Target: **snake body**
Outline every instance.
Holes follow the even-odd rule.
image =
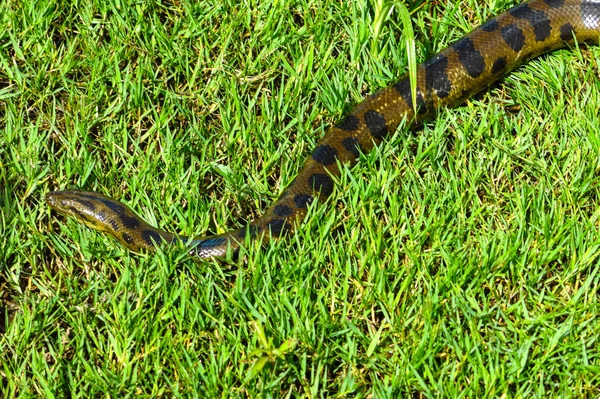
[[[416,127],[425,120],[432,117],[438,108],[456,106],[529,59],[557,48],[574,43],[597,43],[600,35],[600,0],[534,0],[516,6],[490,20],[418,66],[415,108],[408,76],[403,77],[399,82],[368,97],[340,122],[331,128],[318,144],[295,179],[264,215],[244,228],[222,234],[195,239],[188,239],[152,227],[125,205],[113,199],[97,193],[73,190],[48,193],[46,199],[51,208],[62,214],[73,217],[90,227],[114,237],[123,245],[134,251],[153,251],[157,245],[183,240],[189,247],[191,253],[202,258],[223,257],[230,252],[236,254],[245,238],[268,240],[292,231],[297,223],[306,216],[309,204],[317,199],[322,201],[331,195],[334,188],[334,177],[340,174],[339,164],[355,164],[360,152],[366,153],[396,130],[404,119],[409,129]]]

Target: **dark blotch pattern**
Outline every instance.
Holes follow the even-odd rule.
[[[565,0],[545,0],[545,3],[549,6],[553,8],[561,7],[564,3]]]
[[[100,198],[95,197],[97,196],[90,195],[87,193],[81,193],[80,192],[79,197],[84,198],[88,198],[89,201],[92,202],[98,201]],[[79,201],[83,203],[82,199],[81,201],[80,199]]]
[[[313,190],[319,192],[324,195],[328,196],[332,193],[334,185],[332,178],[328,175],[323,173],[316,173],[311,175],[309,179],[309,186],[313,188]]]
[[[575,33],[575,29],[574,28],[570,23],[566,23],[560,27],[560,38],[565,41],[572,41],[574,37],[573,34]]]
[[[123,206],[116,203],[112,201],[105,199],[100,199],[100,201],[115,213],[118,217],[124,227],[128,229],[136,229],[140,226],[140,222],[137,218],[130,216],[126,215],[126,210]]]
[[[358,158],[360,154],[361,150],[360,144],[358,139],[354,137],[348,137],[343,139],[341,143],[342,143],[343,147],[349,152],[356,158]]]
[[[481,29],[486,32],[491,32],[495,31],[499,28],[499,24],[496,19],[492,19],[481,25]]]
[[[279,236],[283,234],[287,229],[288,224],[286,224],[286,221],[282,219],[276,219],[272,220],[267,223],[267,227],[271,232],[271,234],[275,236]]]
[[[252,224],[253,225],[249,225],[245,228],[240,229],[236,234],[236,236],[242,239],[246,238],[246,232],[250,238],[253,238],[257,236],[260,231],[260,227],[257,226]]]
[[[81,206],[91,210],[94,210],[95,208],[94,203],[91,201],[83,200],[79,199],[77,200]]]
[[[457,53],[460,61],[468,74],[473,78],[479,77],[485,69],[485,63],[484,58],[475,47],[473,41],[467,37],[457,42],[453,47]]]
[[[551,30],[550,21],[547,14],[542,11],[538,11],[531,9],[528,5],[524,4],[525,5],[518,6],[510,10],[510,14],[514,16],[515,18],[527,20],[533,28],[536,41],[544,41],[550,36]]]
[[[385,119],[383,115],[373,110],[369,110],[364,113],[364,120],[366,125],[370,132],[372,137],[378,140],[382,140],[387,133],[387,128]]]
[[[308,206],[313,200],[314,199],[312,195],[304,194],[297,194],[293,199],[295,204],[297,208],[304,209],[306,209]]]
[[[120,220],[124,227],[128,228],[129,229],[135,229],[139,227],[140,223],[138,219],[133,217],[122,214],[118,215]]]
[[[439,98],[443,98],[448,97],[452,88],[451,82],[447,74],[448,60],[444,55],[439,54],[434,56],[423,64],[425,69],[426,81],[426,88],[428,92],[434,90]]]
[[[285,205],[276,205],[273,211],[275,215],[282,217],[286,217],[292,215],[293,211],[289,206]]]
[[[403,99],[408,106],[412,108],[413,104],[412,99],[412,93],[409,79],[403,79],[393,86]],[[428,112],[427,105],[419,88],[417,88],[417,99],[416,103],[417,109],[417,114],[422,115]]]
[[[423,94],[417,87],[417,114],[421,116],[422,116],[426,114],[430,111],[429,106],[429,102],[425,101],[424,98]]]
[[[248,231],[249,237],[253,238],[257,236],[261,230],[260,227],[259,227],[255,225],[252,225],[248,226]]]
[[[109,219],[105,219],[105,220],[111,227],[114,232],[120,231],[119,230],[119,226],[117,222],[113,219],[111,218],[107,218]]]
[[[359,118],[353,114],[350,114],[343,120],[338,124],[335,126],[342,130],[347,131],[354,131],[358,129],[359,123]]]
[[[152,246],[159,245],[162,241],[162,237],[156,231],[150,230],[144,230],[141,234],[141,236],[144,241],[148,246]]]
[[[491,70],[493,74],[497,74],[503,72],[507,66],[507,62],[505,57],[498,57],[494,62],[492,66],[492,70]]]
[[[77,208],[70,206],[69,209],[72,213],[78,215],[80,219],[89,221],[89,219],[87,215],[83,213]]]
[[[518,52],[522,49],[525,43],[525,37],[522,31],[519,27],[514,24],[511,24],[506,26],[501,29],[501,34],[503,39],[508,46],[515,51]]]
[[[421,116],[427,114],[429,111],[428,102],[425,101],[422,93],[417,87],[417,114]]]
[[[107,200],[109,199],[100,198],[99,200],[108,208],[114,212],[118,214],[122,214],[125,212],[125,208],[121,205],[113,201]]]
[[[325,166],[331,165],[336,162],[337,156],[337,151],[335,148],[328,145],[321,145],[314,149],[312,154],[312,158],[317,162]]]
[[[128,233],[124,232],[121,235],[122,239],[128,244],[130,245],[134,243],[134,239]]]

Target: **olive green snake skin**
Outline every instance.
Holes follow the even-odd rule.
[[[181,240],[188,245],[191,253],[201,258],[224,257],[237,254],[245,238],[265,241],[290,233],[307,214],[308,205],[316,199],[322,201],[331,195],[334,187],[333,177],[340,175],[339,164],[354,164],[360,152],[366,153],[396,130],[401,121],[406,120],[408,128],[413,128],[435,115],[437,108],[455,106],[531,58],[560,47],[575,43],[597,43],[600,35],[600,0],[534,0],[517,6],[492,19],[418,66],[415,110],[410,84],[406,76],[397,83],[368,97],[340,122],[332,127],[316,147],[295,179],[264,215],[244,228],[218,235],[194,239],[179,236],[154,228],[141,219],[126,205],[98,193],[72,190],[51,192],[46,195],[47,202],[56,212],[72,217],[94,229],[114,237],[124,246],[134,251],[153,251],[156,246]]]

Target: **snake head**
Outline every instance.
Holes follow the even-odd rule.
[[[99,193],[74,190],[49,192],[46,196],[46,201],[49,206],[58,213],[73,218],[91,228],[112,236],[128,248],[137,252],[141,250],[153,250],[156,245],[164,241],[173,242],[173,235],[154,228],[138,216],[127,206],[120,202]]]
[[[65,216],[72,217],[89,227],[96,230],[114,235],[119,229],[119,220],[128,216],[128,214],[134,215],[136,221],[132,224],[136,224],[137,218],[129,208],[122,204],[110,198],[98,193],[74,190],[48,192],[46,196],[46,201],[49,206],[58,213]]]

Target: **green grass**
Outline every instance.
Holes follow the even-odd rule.
[[[236,2],[123,3],[117,0],[78,2],[42,1],[3,2],[0,17],[0,243],[1,391],[5,397],[258,397],[594,397],[600,395],[598,266],[599,258],[600,48],[564,50],[532,62],[456,110],[443,110],[435,120],[412,134],[401,131],[351,169],[344,169],[332,201],[316,208],[296,235],[262,247],[250,244],[240,262],[196,262],[177,249],[154,255],[132,255],[108,238],[51,213],[42,199],[47,191],[68,187],[96,190],[123,200],[151,223],[189,236],[223,232],[260,216],[296,174],[302,162],[326,129],[369,93],[388,84],[406,70],[405,44],[395,11],[373,39],[371,3],[330,1],[264,1],[249,5]],[[412,6],[417,58],[421,61],[515,1],[480,2],[467,1]]]

